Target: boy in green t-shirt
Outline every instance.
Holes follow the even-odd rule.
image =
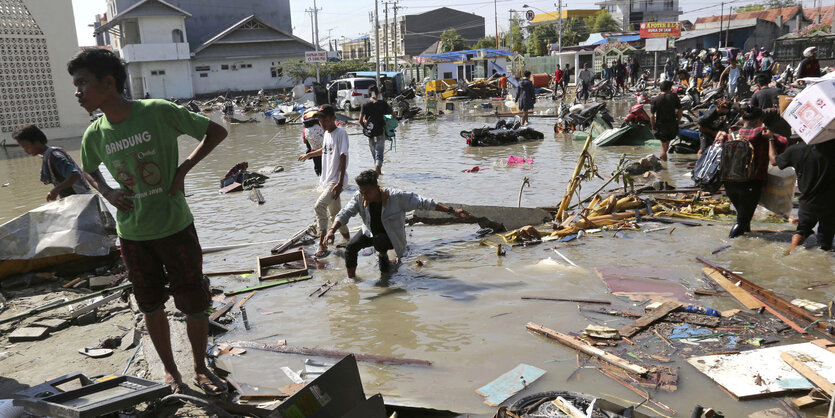
[[[211,297],[207,281],[202,274],[202,252],[193,223],[193,217],[184,198],[184,178],[189,171],[227,136],[226,130],[204,116],[190,112],[182,107],[163,100],[128,100],[122,97],[127,76],[124,63],[115,53],[103,49],[90,49],[81,52],[68,63],[68,71],[73,79],[79,104],[89,112],[99,109],[105,114],[92,123],[84,134],[81,147],[82,169],[93,177],[93,185],[117,210],[117,231],[120,238],[122,254],[138,305],[144,313],[147,329],[166,371],[166,380],[178,394],[184,386],[172,353],[169,326],[164,306],[170,294],[174,299],[176,307],[187,315],[187,330],[193,353],[195,374],[194,383],[208,394],[218,394],[227,390],[225,384],[208,369],[205,362],[208,327],[206,312],[211,307]],[[184,162],[178,164],[177,138],[181,135],[188,135],[202,140]],[[117,190],[108,186],[98,168],[102,162],[120,185]]]

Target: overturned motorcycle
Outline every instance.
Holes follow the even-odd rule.
[[[529,127],[522,127],[520,119],[518,117],[514,119],[504,120],[499,120],[494,127],[489,127],[477,128],[470,131],[465,130],[460,132],[461,137],[466,139],[469,146],[493,146],[508,145],[523,142],[544,139],[544,134]]]

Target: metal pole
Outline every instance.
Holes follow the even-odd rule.
[[[727,27],[725,33],[725,42],[724,44],[726,48],[728,45],[728,41],[730,28],[731,22],[731,18],[733,7],[729,7],[729,19]]]
[[[389,25],[388,18],[388,6],[390,2],[386,1],[385,3],[384,1],[385,7],[384,35],[385,39],[385,62],[384,67],[387,72],[389,69],[389,42],[388,29]]]
[[[724,7],[724,2],[721,2],[720,11],[720,24],[719,33],[718,48],[721,48],[722,44],[722,35]]]
[[[316,42],[316,34],[314,18],[314,11],[307,8],[306,12],[310,13],[311,17],[311,39],[314,44],[314,49],[318,52],[318,46]],[[320,77],[318,63],[314,63],[316,71],[316,77],[318,82]]]
[[[495,44],[497,50],[499,47],[499,40],[498,23],[497,4],[497,0],[494,0],[494,13],[495,33],[496,42]]]
[[[658,79],[657,75],[658,63],[658,51],[655,51],[654,54],[654,65],[653,80],[657,80]]]
[[[509,38],[510,42],[509,49],[512,53],[513,51],[513,10],[509,10]]]
[[[562,22],[563,17],[561,12],[562,4],[562,0],[558,0],[558,58],[558,65],[562,66],[562,58],[561,54],[562,46],[561,36]]]
[[[376,60],[376,86],[380,87],[380,57],[379,28],[379,13],[378,6],[379,0],[375,0],[374,27],[375,25],[375,40],[376,46],[375,50]]]
[[[396,0],[393,7],[394,13],[394,28],[393,26],[394,34],[394,48],[393,52],[394,60],[394,68],[396,72],[398,67],[397,61],[398,53],[398,29],[397,10],[399,7]]]
[[[314,0],[314,5],[313,12],[315,31],[315,50],[319,52],[319,47],[318,24],[318,10],[316,0]],[[317,82],[320,82],[320,77],[319,64],[318,62],[314,64],[316,69],[316,76]]]

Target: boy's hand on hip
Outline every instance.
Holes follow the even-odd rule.
[[[184,182],[186,174],[186,170],[181,166],[177,168],[177,169],[173,178],[171,187],[168,194],[169,196],[173,196],[176,192],[181,191],[184,195]]]
[[[125,212],[133,210],[133,204],[127,197],[132,195],[132,192],[116,189],[112,189],[103,196],[103,197],[120,211],[124,211]]]

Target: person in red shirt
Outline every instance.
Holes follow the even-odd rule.
[[[557,88],[561,89],[562,94],[560,95],[565,96],[565,86],[563,80],[564,73],[561,67],[557,66],[557,67],[554,73],[554,96],[556,97]]]

